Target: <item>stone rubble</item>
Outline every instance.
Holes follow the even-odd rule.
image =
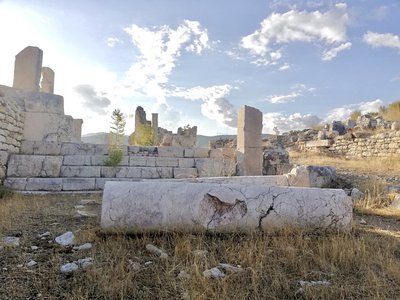
[[[70,231],[69,231],[55,238],[55,242],[60,245],[63,246],[69,246],[73,244],[74,240],[74,234]]]
[[[219,268],[215,267],[204,271],[203,274],[204,277],[213,279],[217,279],[225,277],[225,275]]]
[[[147,251],[160,257],[161,258],[168,258],[168,254],[163,250],[151,244],[147,244],[145,248],[146,248]]]

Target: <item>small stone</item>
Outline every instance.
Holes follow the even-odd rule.
[[[266,252],[267,255],[271,255],[274,251],[275,250],[270,249],[269,248]]]
[[[15,267],[20,268],[24,267],[23,266],[23,264],[19,264]]]
[[[190,279],[190,274],[185,271],[181,270],[177,276],[178,279],[182,279],[182,280],[186,279]]]
[[[26,265],[28,268],[29,266],[29,268],[34,266],[37,265],[37,262],[33,260],[29,261]]]
[[[60,272],[63,273],[71,273],[78,270],[79,268],[79,267],[76,263],[72,262],[74,263],[68,263],[62,266],[61,265]]]
[[[168,258],[168,254],[166,252],[159,248],[151,244],[147,244],[146,246],[146,250],[151,253],[157,255],[161,258]]]
[[[81,210],[77,210],[77,214],[84,217],[97,217],[97,214],[86,212],[88,211]]]
[[[33,250],[34,251],[39,249],[39,247],[37,246],[31,246],[31,250]]]
[[[80,199],[80,204],[83,205],[97,204],[96,200],[90,199],[82,199],[81,201]]]
[[[235,273],[242,272],[243,270],[243,268],[242,267],[238,265],[239,266],[235,266],[230,264],[223,263],[219,263],[219,265],[217,265],[225,271]]]
[[[51,233],[47,231],[48,232],[45,232],[41,234],[40,234],[36,237],[43,239],[44,239],[49,236],[50,236]]]
[[[225,274],[220,270],[216,267],[209,269],[204,271],[203,273],[204,277],[209,278],[211,278],[216,279],[225,277]]]
[[[350,198],[351,196],[352,200],[356,200],[362,198],[364,195],[364,193],[363,193],[359,190],[357,188],[353,188],[350,193]]]
[[[135,262],[131,260],[127,261],[129,262],[129,268],[133,271],[139,271],[141,268],[141,264],[137,262]]]
[[[80,259],[76,261],[73,262],[75,263],[80,267],[84,269],[93,264],[93,258],[89,257],[88,258]]]
[[[70,231],[68,231],[60,236],[56,237],[55,242],[63,246],[68,246],[72,244],[74,240],[74,234]]]
[[[144,266],[147,267],[151,266],[153,263],[153,261],[148,261],[144,263]]]
[[[19,237],[7,236],[2,238],[2,241],[5,245],[15,247],[20,246],[20,239]]]
[[[85,244],[78,246],[73,247],[73,250],[79,251],[82,250],[88,250],[92,248],[92,244],[90,243],[85,243]]]
[[[364,225],[368,224],[367,223],[364,219],[361,219],[359,222],[359,224]]]
[[[74,208],[77,209],[82,209],[86,207],[83,205],[75,205]]]
[[[304,281],[300,280],[299,283],[301,287],[311,286],[320,285],[329,285],[331,284],[330,281],[326,280],[318,281]]]

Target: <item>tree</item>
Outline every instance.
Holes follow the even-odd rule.
[[[135,131],[135,132],[130,135],[129,138],[129,144],[132,145],[150,146],[154,146],[159,144],[159,140],[158,137],[151,126],[147,124],[142,124],[137,127]]]
[[[120,164],[123,155],[122,148],[126,123],[126,119],[123,113],[119,109],[115,109],[112,114],[111,119],[112,119],[110,128],[109,137],[109,154],[107,159],[105,162],[106,165],[115,167]]]

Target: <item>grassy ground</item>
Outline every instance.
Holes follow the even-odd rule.
[[[20,236],[22,244],[18,247],[4,247],[0,252],[0,299],[397,299],[400,294],[400,240],[399,212],[384,218],[357,212],[354,219],[354,227],[351,233],[317,233],[286,229],[272,234],[234,235],[197,235],[176,233],[135,236],[113,235],[105,236],[99,230],[100,195],[92,196],[96,203],[85,205],[85,210],[98,214],[94,217],[84,217],[77,215],[76,205],[88,196],[31,196],[13,195],[0,200],[0,236],[9,235]],[[54,238],[68,230],[74,232],[77,244],[91,242],[94,248],[84,251],[77,251],[54,244]],[[203,271],[218,265],[218,263],[228,263],[242,266],[243,271],[239,273],[227,273],[223,279],[208,279],[203,276]],[[60,265],[91,256],[95,262],[91,266],[68,275],[60,273]],[[169,254],[169,258],[162,259],[146,251],[145,247],[149,242],[163,249]],[[329,284],[304,286],[301,291],[300,281],[321,281]],[[193,250],[207,250],[208,254],[201,257],[194,255]],[[51,235],[44,241],[36,236],[48,230]],[[191,275],[188,279],[177,278],[180,271],[185,271]],[[32,268],[25,265],[32,259],[38,264]],[[360,225],[361,218],[367,221],[365,225]],[[32,250],[30,246],[37,246],[38,250]]]

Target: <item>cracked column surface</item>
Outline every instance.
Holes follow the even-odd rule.
[[[302,227],[336,229],[347,231],[351,230],[352,212],[352,202],[343,190],[269,186],[258,184],[239,185],[235,184],[172,182],[158,182],[106,182],[103,195],[101,225],[104,230],[113,230],[129,232],[135,232],[169,230],[195,231],[199,230],[220,231],[251,231],[256,230],[263,231],[288,225]]]

